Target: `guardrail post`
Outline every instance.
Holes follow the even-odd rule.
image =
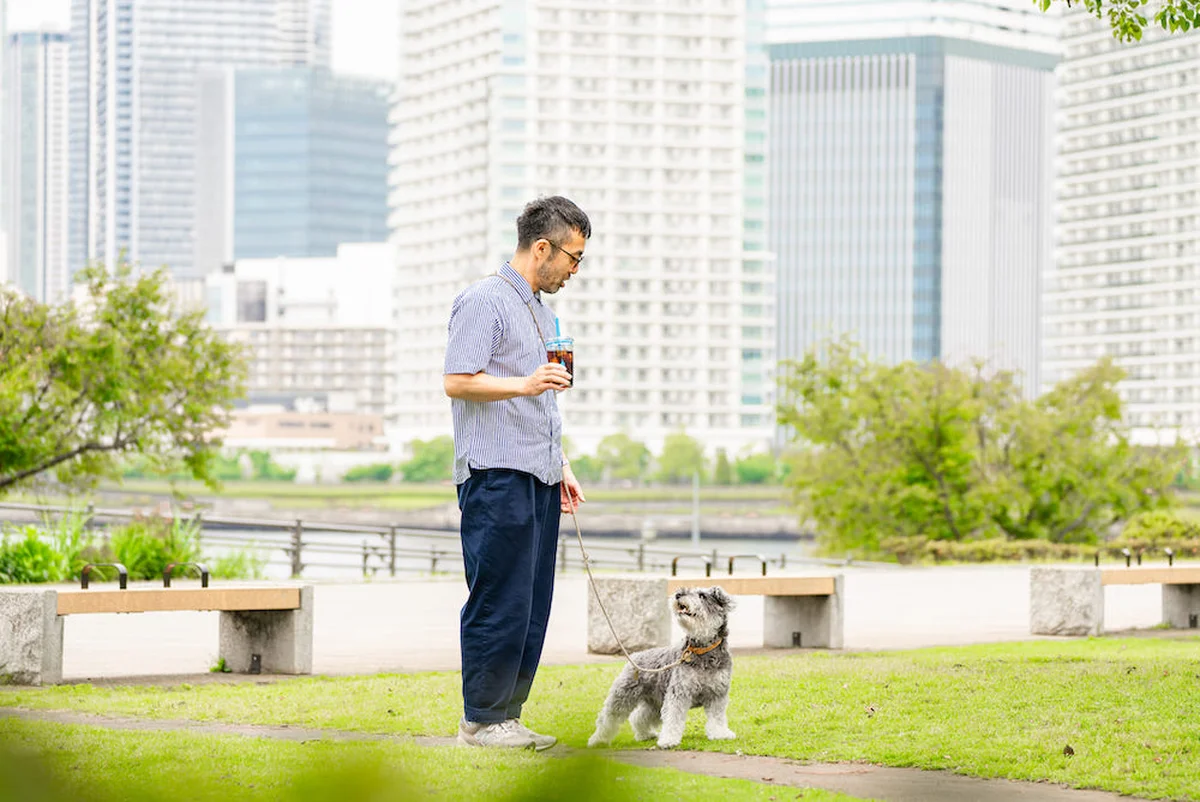
[[[431,546],[431,567],[430,571],[431,575],[436,573],[438,560],[440,553],[436,546]]]
[[[644,572],[645,568],[645,544],[639,542],[637,554],[637,570],[640,572]]]
[[[299,578],[302,572],[303,566],[301,557],[303,526],[302,520],[297,519],[292,534],[291,546],[290,550],[292,578]]]
[[[362,574],[365,579],[368,574],[368,562],[369,558],[368,543],[365,538],[362,542]]]
[[[389,570],[390,576],[394,578],[396,575],[396,541],[397,535],[395,526],[391,526],[389,532],[388,538],[389,548]]]

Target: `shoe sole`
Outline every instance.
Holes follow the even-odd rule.
[[[531,741],[527,744],[513,745],[509,746],[495,745],[487,745],[479,743],[476,739],[460,730],[457,737],[457,741],[458,745],[463,746],[480,748],[505,749],[533,749],[539,751],[536,742]]]

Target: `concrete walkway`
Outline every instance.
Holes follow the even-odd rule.
[[[1029,573],[1027,567],[973,567],[846,569],[845,646],[850,649],[889,649],[1029,639]],[[458,576],[441,579],[380,581],[343,584],[315,584],[314,671],[325,674],[359,674],[424,670],[458,670],[458,613],[467,596],[464,582]],[[181,612],[131,615],[106,614],[68,617],[65,623],[64,677],[78,680],[144,675],[196,674],[206,671],[216,660],[218,614]],[[544,664],[607,661],[614,659],[587,653],[586,612],[588,588],[582,575],[569,575],[559,579],[543,660]],[[1153,626],[1161,620],[1161,590],[1152,584],[1106,587],[1107,627],[1111,630]],[[741,596],[731,619],[731,646],[739,650],[758,648],[762,641],[762,599]]]
[[[612,759],[638,766],[670,769],[716,777],[733,778],[795,788],[819,788],[865,799],[875,799],[890,802],[1113,802],[1135,798],[1105,792],[1076,790],[1050,784],[974,778],[948,772],[890,768],[861,764],[807,764],[779,758],[708,752],[650,750],[601,752]],[[454,738],[414,737],[295,727],[204,723],[191,721],[118,718],[59,711],[36,711],[0,708],[0,715],[63,724],[95,726],[128,731],[183,731],[197,734],[267,738],[295,742],[322,740],[359,741],[404,741],[431,747],[454,746]],[[576,751],[560,745],[546,754],[564,756]]]

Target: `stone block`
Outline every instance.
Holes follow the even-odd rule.
[[[1163,613],[1163,620],[1173,628],[1185,629],[1190,628],[1196,628],[1200,621],[1200,585],[1190,584],[1163,584],[1162,589]]]
[[[790,648],[797,645],[795,635],[799,635],[799,646],[803,648],[822,648],[839,649],[843,648],[844,626],[844,577],[839,575],[835,577],[835,593],[830,596],[765,596],[763,602],[763,646],[774,648]]]
[[[249,673],[253,654],[261,655],[261,672],[266,673],[291,674],[312,674],[313,612],[313,586],[306,586],[300,589],[301,603],[299,610],[285,610],[221,612],[219,627],[219,655],[231,671],[238,673]]]
[[[595,577],[595,591],[588,592],[588,652],[603,654],[621,654],[621,650],[597,601],[598,594],[621,641],[629,652],[668,645],[671,637],[671,615],[666,578]]]
[[[1030,630],[1034,635],[1096,636],[1102,633],[1104,614],[1104,594],[1100,569],[1033,567],[1030,573]]]
[[[34,685],[57,684],[62,680],[63,620],[57,614],[57,592],[53,590],[41,590],[12,589],[0,591],[0,684]]]

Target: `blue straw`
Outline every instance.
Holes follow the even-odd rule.
[[[555,323],[556,327],[556,337],[561,338],[561,334],[560,323],[559,319],[556,317]]]

